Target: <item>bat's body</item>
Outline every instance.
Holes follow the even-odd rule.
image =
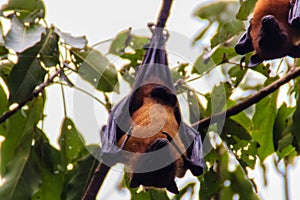
[[[238,43],[235,48],[237,53],[244,54],[254,50],[255,54],[251,57],[249,66],[254,66],[260,64],[263,60],[267,60],[284,57],[285,56],[300,57],[300,29],[292,24],[297,24],[300,16],[300,12],[295,8],[299,7],[298,0],[291,3],[290,0],[258,0],[255,6],[250,26]]]
[[[175,95],[170,92],[166,87],[155,84],[148,84],[139,88],[133,95],[131,104],[133,105],[130,109],[132,119],[134,124],[131,130],[131,136],[124,145],[123,149],[130,152],[147,153],[153,152],[165,147],[167,151],[160,157],[154,157],[151,159],[158,159],[157,162],[164,162],[166,157],[179,158],[175,162],[168,164],[164,168],[146,173],[130,173],[131,183],[131,187],[136,187],[140,185],[162,188],[166,188],[173,193],[178,193],[177,187],[174,181],[175,176],[181,177],[185,174],[186,168],[184,165],[184,161],[177,149],[173,147],[169,140],[173,140],[174,144],[179,148],[181,152],[185,152],[184,146],[178,136],[180,123],[181,122],[177,99]],[[146,160],[140,159],[138,153],[134,156],[129,158],[128,163],[130,163],[131,171],[136,171],[136,167],[142,167],[145,165],[151,165],[152,160],[150,159]],[[118,142],[118,146],[122,145],[126,139],[126,135],[123,135]]]

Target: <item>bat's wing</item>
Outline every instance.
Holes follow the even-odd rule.
[[[251,22],[250,20],[250,25],[247,30],[242,36],[239,40],[237,44],[235,46],[235,50],[237,54],[239,54],[243,55],[254,50],[252,43],[252,40],[250,36],[251,26]]]
[[[180,130],[181,138],[181,139],[187,150],[186,153],[185,164],[187,168],[191,170],[191,171],[194,176],[198,176],[202,174],[204,169],[204,163],[202,147],[202,141],[199,132],[193,128],[182,122]]]
[[[289,12],[288,21],[291,26],[295,28],[299,28],[300,26],[300,0],[291,0],[291,3]]]

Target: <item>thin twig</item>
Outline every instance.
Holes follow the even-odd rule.
[[[99,163],[96,169],[86,191],[85,192],[83,198],[82,196],[82,200],[94,200],[96,197],[98,193],[99,189],[104,181],[105,178],[110,168],[111,167],[104,165],[106,164],[100,163]]]
[[[216,123],[225,118],[225,117],[228,118],[239,113],[244,110],[258,102],[268,95],[272,93],[278,89],[283,85],[287,83],[291,80],[299,76],[300,76],[300,67],[294,67],[283,77],[266,87],[262,89],[258,92],[240,103],[233,106],[225,111],[217,113],[209,117],[203,119],[191,125],[195,128],[202,128],[207,127],[211,124]]]
[[[4,122],[11,116],[19,110],[27,103],[32,100],[36,97],[49,85],[53,82],[54,78],[58,76],[61,70],[62,69],[58,69],[50,75],[48,79],[41,84],[33,91],[32,95],[12,109],[6,112],[1,116],[0,117],[0,124]]]

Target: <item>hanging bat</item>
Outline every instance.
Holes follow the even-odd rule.
[[[258,0],[254,8],[253,17],[250,22],[250,26],[235,46],[235,51],[239,54],[243,55],[254,50],[254,55],[250,59],[249,67],[256,66],[265,60],[269,60],[289,56],[295,58],[300,56],[300,22],[300,7],[299,0]]]
[[[181,116],[180,110],[171,74],[168,66],[166,53],[164,45],[166,38],[165,34],[160,30],[154,29],[154,34],[136,78],[132,92],[111,110],[107,126],[104,131],[101,139],[102,143],[102,148],[101,157],[106,165],[112,166],[117,163],[124,163],[129,171],[130,183],[130,187],[134,188],[140,186],[159,188],[164,188],[173,193],[178,194],[178,189],[174,179],[177,177],[183,177],[186,171],[190,169],[193,175],[197,176],[203,173],[202,143],[200,135],[197,131],[183,122]]]

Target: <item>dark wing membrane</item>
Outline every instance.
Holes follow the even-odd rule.
[[[289,12],[288,21],[291,26],[295,28],[299,28],[300,26],[300,0],[293,0],[295,1],[291,1],[290,9]]]
[[[193,128],[182,122],[182,124],[180,128],[180,135],[181,139],[187,150],[186,153],[187,155],[185,159],[185,164],[187,168],[191,171],[194,176],[198,176],[202,174],[204,169],[204,162],[203,155],[202,142],[201,137],[198,131],[197,131]]]
[[[251,27],[251,23],[250,21],[250,25],[247,30],[242,36],[239,40],[237,44],[235,46],[235,50],[237,54],[243,55],[254,50],[252,43],[252,40],[250,36]]]

